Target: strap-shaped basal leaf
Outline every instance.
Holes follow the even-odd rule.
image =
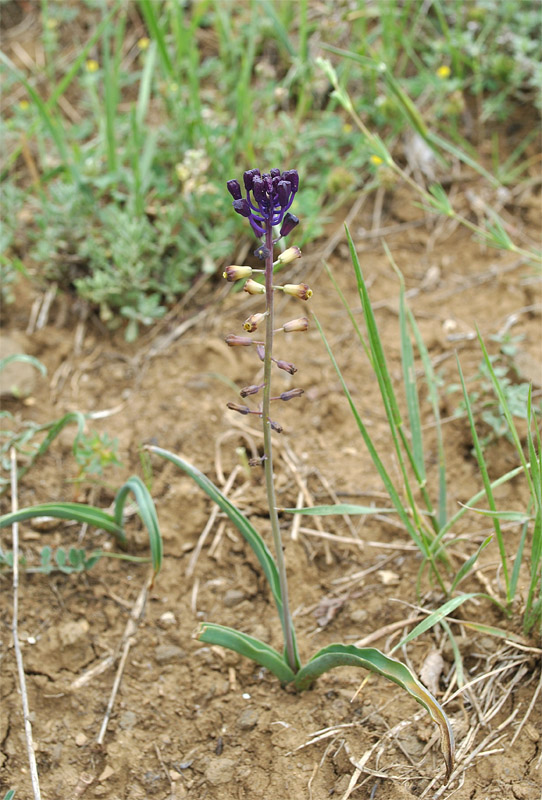
[[[257,531],[247,519],[206,475],[180,457],[168,451],[156,446],[148,446],[148,450],[169,460],[189,475],[221,509],[229,518],[243,536],[254,552],[261,566],[268,581],[279,612],[279,616],[282,620],[282,600],[278,572],[275,562],[265,543]]]
[[[113,534],[121,542],[125,542],[125,533],[113,516],[95,507],[83,504],[66,502],[67,503],[47,503],[20,509],[15,512],[8,513],[0,517],[0,528],[8,526],[14,523],[42,516],[72,520],[90,525],[94,527],[103,529]]]
[[[249,658],[268,669],[284,684],[294,680],[295,675],[283,657],[269,645],[253,637],[228,627],[212,623],[203,623],[197,636],[199,640],[210,644],[222,646]]]
[[[437,701],[404,664],[383,654],[379,650],[372,648],[358,648],[352,645],[333,644],[320,650],[295,676],[295,686],[300,690],[307,689],[318,676],[331,669],[341,666],[359,666],[383,676],[400,686],[424,706],[440,729],[441,739],[441,747],[446,765],[447,778],[451,774],[454,757],[454,737],[448,718]]]
[[[148,531],[154,575],[158,573],[161,567],[163,551],[162,539],[158,522],[155,505],[147,488],[141,479],[137,476],[131,476],[119,490],[115,499],[115,519],[118,525],[123,529],[123,515],[126,499],[129,492],[134,494],[142,521]]]
[[[19,522],[37,517],[45,516],[82,522],[113,534],[121,544],[126,544],[126,537],[123,525],[123,514],[127,496],[130,491],[134,494],[141,518],[148,532],[154,573],[157,574],[161,566],[162,558],[162,541],[155,507],[152,499],[145,485],[138,476],[131,476],[117,493],[114,516],[95,507],[84,504],[67,502],[61,503],[47,503],[20,509],[16,512],[9,513],[0,517],[0,528]]]

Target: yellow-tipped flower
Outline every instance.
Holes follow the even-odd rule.
[[[303,300],[307,300],[312,297],[313,293],[307,284],[301,283],[303,284],[287,284],[281,287],[276,287],[281,289],[286,294],[294,296],[299,298]]]
[[[253,270],[250,266],[242,266],[232,265],[227,267],[223,273],[223,276],[227,281],[232,282],[245,278],[249,278],[252,274]]]
[[[279,264],[284,265],[288,264],[301,257],[302,253],[299,247],[294,246],[289,248],[284,251],[278,256],[277,261]]]
[[[444,80],[450,77],[451,75],[451,68],[447,65],[442,65],[437,69],[436,73],[439,78]]]
[[[265,286],[249,278],[246,282],[243,288],[244,291],[252,295],[259,294],[265,294]]]
[[[93,73],[97,72],[99,68],[99,64],[97,60],[93,59],[88,59],[86,62],[86,68],[87,72],[92,73]]]
[[[243,327],[245,331],[250,332],[257,330],[259,324],[265,319],[266,315],[265,313],[257,313],[253,314],[244,322]]]
[[[140,50],[147,50],[150,44],[150,39],[147,37],[142,37],[137,41],[137,45]]]
[[[309,321],[306,317],[296,319],[292,320],[286,323],[282,326],[283,331],[288,332],[301,331],[305,331],[308,329]]]
[[[376,155],[374,154],[370,156],[370,162],[375,166],[379,166],[383,163],[383,159]]]

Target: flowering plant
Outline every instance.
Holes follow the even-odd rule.
[[[278,285],[274,283],[275,267],[293,262],[302,255],[298,247],[289,247],[274,260],[273,249],[279,240],[290,233],[300,221],[289,211],[299,187],[298,171],[273,169],[264,175],[254,168],[244,173],[245,197],[237,180],[228,180],[227,187],[233,198],[233,209],[248,220],[256,236],[262,239],[254,255],[264,261],[263,269],[242,265],[229,265],[222,275],[230,282],[245,280],[244,290],[250,294],[262,294],[265,299],[265,309],[248,317],[242,326],[246,335],[265,325],[265,339],[231,333],[224,338],[229,347],[253,347],[263,363],[263,380],[261,384],[245,386],[239,393],[243,399],[261,394],[261,404],[256,410],[247,405],[230,402],[228,408],[243,415],[254,414],[261,419],[264,441],[264,455],[250,464],[264,467],[269,517],[274,545],[274,557],[253,525],[204,474],[180,457],[153,445],[149,450],[168,459],[190,475],[236,526],[254,552],[268,580],[281,623],[284,640],[284,652],[280,653],[268,644],[237,630],[215,623],[203,622],[198,635],[200,641],[228,648],[250,658],[277,676],[282,684],[292,684],[298,690],[308,689],[319,675],[337,666],[361,666],[385,677],[399,685],[425,707],[440,728],[442,749],[448,777],[451,772],[454,753],[453,734],[448,720],[438,702],[405,665],[373,648],[359,648],[352,645],[332,644],[320,650],[301,666],[289,605],[287,576],[276,502],[273,473],[272,433],[282,433],[281,424],[270,417],[271,401],[288,401],[303,395],[303,388],[294,388],[273,396],[272,377],[274,367],[294,375],[298,371],[294,364],[274,357],[273,350],[275,336],[285,332],[302,332],[308,330],[308,317],[296,318],[275,328],[274,295],[278,290],[307,302],[313,293],[306,283]],[[259,275],[263,275],[263,284],[253,279]],[[280,225],[276,239],[275,230]]]

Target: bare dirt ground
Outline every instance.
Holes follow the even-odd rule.
[[[43,798],[244,800],[302,798],[452,798],[456,800],[538,800],[541,791],[542,725],[540,702],[515,736],[541,681],[540,640],[502,640],[472,631],[462,620],[494,624],[521,638],[520,617],[505,618],[483,600],[460,607],[451,626],[460,644],[467,681],[487,676],[446,705],[457,737],[459,772],[445,787],[442,760],[429,716],[394,685],[371,675],[353,700],[365,673],[345,668],[323,676],[312,690],[296,696],[245,658],[199,643],[192,635],[202,619],[231,625],[281,647],[280,625],[255,558],[236,530],[218,515],[196,560],[194,550],[213,509],[205,495],[172,465],[157,459],[152,462],[152,488],[165,545],[164,566],[147,598],[144,616],[134,636],[103,745],[96,743],[114,680],[126,624],[148,576],[148,567],[103,558],[88,574],[22,574],[19,623]],[[262,442],[257,424],[224,408],[236,396],[226,383],[257,384],[261,366],[252,353],[228,349],[222,339],[258,307],[258,299],[232,293],[218,281],[176,308],[144,338],[130,346],[102,331],[92,315],[81,323],[68,299],[55,299],[44,328],[24,337],[35,290],[21,284],[16,303],[5,309],[4,329],[48,367],[48,377],[38,378],[29,398],[4,402],[18,420],[48,421],[72,410],[113,412],[91,423],[93,429],[118,437],[123,468],[108,474],[110,486],[67,484],[78,472],[70,450],[74,433],[67,428],[19,486],[19,506],[60,499],[85,501],[107,508],[122,477],[141,472],[140,445],[153,442],[181,454],[222,486],[236,469],[229,493],[267,538],[268,532],[261,472],[240,469],[236,448],[258,449]],[[475,324],[494,353],[491,337],[510,323],[513,334],[524,336],[517,362],[522,378],[540,389],[540,287],[531,268],[498,251],[484,251],[467,232],[425,217],[407,192],[387,193],[379,215],[369,200],[350,221],[395,380],[401,381],[396,277],[381,249],[383,234],[405,277],[410,303],[444,385],[457,382],[456,351],[467,376],[475,373],[481,360]],[[405,633],[405,627],[387,627],[416,615],[415,582],[421,559],[405,532],[386,517],[363,522],[326,518],[320,530],[306,517],[292,537],[292,517],[282,515],[291,594],[302,660],[329,642],[357,643],[376,633],[372,644],[386,651]],[[278,355],[298,364],[296,379],[280,374],[276,385],[305,387],[306,396],[279,409],[285,434],[276,438],[277,492],[280,507],[295,506],[302,486],[313,503],[344,501],[385,504],[386,498],[314,325],[306,335],[291,334]],[[361,412],[382,453],[391,452],[376,382],[320,261],[324,250],[342,288],[356,309],[355,280],[338,218],[334,247],[328,238],[308,250],[293,272],[313,286],[312,309],[320,319]],[[0,790],[16,789],[16,800],[29,800],[31,792],[11,632],[11,584],[8,572],[1,575],[1,645]],[[445,423],[450,509],[468,500],[481,485],[465,417]],[[116,547],[107,535],[61,523],[46,532],[22,525],[22,550],[31,564],[42,546]],[[436,688],[441,698],[452,694],[453,654],[443,631],[435,630],[414,641],[402,655],[418,671],[435,648],[445,660]],[[516,235],[537,238],[533,190],[515,198],[503,212]],[[479,569],[461,588],[500,595],[497,548],[494,542],[486,549]],[[490,531],[486,519],[467,514],[456,532],[467,539],[455,548],[457,568]],[[487,449],[492,479],[517,465],[513,447],[503,438]],[[524,508],[528,498],[520,478],[501,487],[497,499],[507,508]],[[146,535],[135,518],[128,526],[131,554],[147,555]],[[279,302],[278,314],[283,321],[307,310],[300,300]],[[427,404],[426,449],[436,465],[436,447]],[[453,414],[460,396],[442,392],[442,416]],[[425,582],[422,603],[435,608],[440,596]],[[505,532],[512,547],[519,531],[511,527]],[[2,531],[2,545],[9,548],[9,533]]]

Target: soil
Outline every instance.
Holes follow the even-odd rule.
[[[256,798],[395,798],[432,797],[477,800],[540,798],[541,704],[535,704],[515,741],[514,736],[540,684],[540,641],[522,639],[520,616],[506,619],[487,601],[470,602],[456,610],[451,627],[459,643],[467,680],[483,679],[445,706],[456,732],[459,770],[450,784],[444,785],[442,759],[428,715],[392,683],[347,667],[324,675],[310,691],[297,695],[248,660],[220,648],[204,646],[193,635],[202,619],[223,623],[257,636],[281,650],[280,628],[269,593],[252,552],[229,522],[218,515],[194,564],[190,561],[213,508],[198,487],[170,464],[153,456],[151,492],[158,510],[165,551],[162,570],[149,591],[142,620],[134,633],[103,744],[97,743],[131,612],[148,578],[148,566],[104,558],[83,575],[21,573],[19,628],[43,798],[103,797],[118,800],[185,798],[224,800]],[[224,407],[235,395],[232,386],[259,383],[262,366],[246,348],[228,349],[222,339],[260,306],[260,299],[237,293],[217,280],[171,310],[167,318],[133,346],[103,331],[93,315],[82,321],[72,303],[59,294],[42,329],[24,336],[35,291],[29,284],[19,284],[17,303],[5,309],[5,331],[48,367],[47,377],[36,377],[26,397],[4,401],[17,422],[47,422],[75,409],[96,414],[88,428],[117,437],[123,467],[109,470],[102,483],[68,483],[78,474],[71,450],[74,431],[67,427],[19,484],[19,506],[55,500],[79,500],[108,508],[123,477],[141,472],[140,447],[150,441],[184,456],[221,486],[237,468],[230,494],[269,541],[262,471],[240,469],[239,446],[258,453],[262,442],[256,418],[240,417]],[[386,195],[380,220],[368,202],[351,222],[395,383],[401,384],[397,278],[381,248],[382,234],[405,278],[409,301],[444,386],[457,383],[456,352],[467,377],[475,374],[481,360],[475,325],[495,353],[491,338],[509,324],[511,333],[523,337],[516,362],[539,391],[540,288],[530,267],[499,251],[484,251],[463,228],[439,227],[414,206],[412,195],[400,188]],[[418,600],[415,585],[421,558],[404,531],[385,516],[363,521],[326,518],[320,528],[307,516],[296,531],[288,514],[281,515],[291,595],[302,660],[331,642],[355,643],[377,631],[373,644],[387,652],[409,628],[387,628],[416,614],[412,606],[436,607],[443,597],[425,580]],[[293,507],[304,484],[313,503],[345,501],[388,505],[380,480],[365,449],[315,325],[305,334],[288,334],[276,353],[300,367],[295,377],[277,373],[276,391],[302,385],[306,394],[276,411],[285,433],[275,436],[278,505]],[[320,320],[366,424],[389,468],[396,471],[376,382],[320,260],[331,237],[309,249],[292,271],[293,280],[306,279],[315,291],[309,307]],[[7,571],[0,577],[2,658],[1,789],[15,788],[17,800],[32,797],[11,630],[11,580]],[[466,418],[452,418],[460,395],[442,393],[450,512],[481,487]],[[107,534],[59,522],[44,530],[29,522],[21,526],[21,546],[29,564],[36,563],[42,544],[119,549]],[[454,689],[453,655],[447,636],[438,628],[416,639],[402,654],[418,673],[436,650],[444,659],[433,678],[441,700]],[[484,551],[479,568],[460,588],[501,596],[497,546],[494,542]],[[490,531],[485,518],[467,514],[453,533],[463,538],[451,549],[456,570]],[[335,244],[327,258],[342,289],[356,310],[355,280],[338,219]],[[492,478],[514,467],[517,459],[512,446],[502,437],[487,450]],[[430,489],[436,488],[436,448],[429,404],[423,406]],[[507,508],[524,508],[528,497],[520,477],[500,488],[498,499]],[[131,555],[147,556],[147,536],[135,517],[128,524]],[[496,624],[518,638],[507,642],[467,627],[461,620]],[[536,235],[519,203],[505,213],[520,236]],[[304,302],[285,297],[278,303],[277,316],[283,321],[307,312]],[[512,549],[519,532],[511,525],[506,533]],[[519,613],[528,575],[521,575]]]

